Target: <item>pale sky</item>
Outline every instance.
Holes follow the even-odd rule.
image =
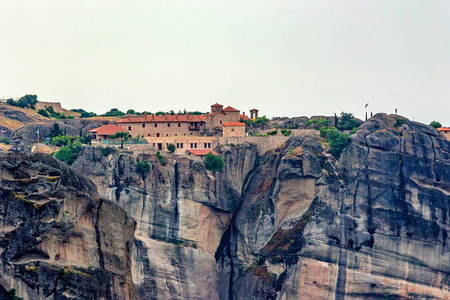
[[[244,111],[258,107],[260,115],[275,116],[332,115],[342,111],[354,113],[356,117],[364,118],[364,104],[370,103],[368,111],[394,113],[395,108],[404,116],[425,123],[436,120],[450,127],[450,1],[379,0],[369,1],[263,1],[215,1],[153,0],[137,1],[94,1],[0,0],[0,97],[19,97],[28,93],[35,94],[43,101],[60,101],[65,108],[80,108],[102,114],[114,107],[124,111],[132,108],[138,111],[200,110],[208,112],[215,101]]]

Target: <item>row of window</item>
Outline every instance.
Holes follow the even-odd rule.
[[[198,123],[194,122],[190,122],[190,126],[194,126],[198,127]],[[146,126],[146,124],[144,123],[142,123],[142,128],[145,128]],[[156,122],[154,125],[155,129],[156,127],[157,129],[158,125]],[[171,127],[171,123],[167,123],[167,127]],[[181,123],[177,123],[178,127],[181,127]],[[200,126],[203,126],[203,123],[200,123]],[[129,130],[131,130],[131,126],[129,126]]]
[[[158,147],[158,150],[162,150],[162,143],[157,143],[159,144],[153,143],[153,147]],[[183,149],[184,147],[184,143],[176,143],[176,148],[179,149]],[[190,143],[190,148],[196,149],[197,147],[198,149],[198,144],[196,143]],[[204,143],[204,148],[206,148],[210,149],[211,147],[211,143]],[[166,148],[167,150],[167,146],[168,148],[169,143],[166,143]]]

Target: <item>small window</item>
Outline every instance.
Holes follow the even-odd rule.
[[[231,131],[234,131],[234,128],[232,128]]]
[[[222,120],[220,120],[220,124],[222,124]]]
[[[178,123],[178,127],[181,127],[181,123]]]
[[[147,135],[150,136],[150,134]]]
[[[179,143],[177,143],[176,146],[176,148],[179,148]]]
[[[128,130],[131,131],[131,126],[128,126]]]
[[[194,148],[197,148],[197,143],[194,143]]]
[[[155,147],[155,143],[153,143],[153,147]]]
[[[177,136],[177,134],[174,135]]]
[[[187,133],[184,133],[184,137],[186,134]]]
[[[192,131],[190,134],[193,135]]]
[[[183,148],[183,143],[180,143],[180,148]]]
[[[145,123],[143,123],[142,126],[142,128],[145,128]]]
[[[157,126],[156,122],[154,125],[155,129]]]
[[[167,127],[170,127],[170,123],[167,123]]]
[[[170,136],[167,134],[166,132],[166,136]]]
[[[208,148],[211,148],[211,143],[208,143]]]
[[[158,133],[157,132],[156,137],[160,137],[160,133]]]
[[[208,148],[208,144],[206,143],[204,143],[204,148]]]

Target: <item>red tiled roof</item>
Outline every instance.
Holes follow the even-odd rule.
[[[245,120],[250,120],[250,117],[246,116],[245,114],[241,114],[240,117],[240,119]]]
[[[113,135],[117,132],[123,132],[127,131],[123,129],[117,125],[113,124],[109,124],[90,130],[89,132],[97,133],[97,135]]]
[[[222,111],[227,112],[238,112],[240,111],[230,106],[227,107]]]
[[[223,105],[217,103],[212,105],[210,106],[212,107],[223,107]]]
[[[251,109],[250,111],[258,111],[260,110],[253,108],[255,109]]]
[[[171,115],[156,115],[152,114],[152,115],[133,117],[128,117],[124,119],[117,121],[119,123],[140,123],[167,122],[202,122],[204,119],[204,117],[200,115],[188,115],[190,114],[182,115],[177,115],[179,114]]]
[[[442,127],[436,129],[440,131],[444,131],[447,132],[445,131],[450,131],[450,128]]]
[[[203,156],[211,152],[212,152],[213,155],[221,155],[211,149],[188,149],[186,151],[191,153],[196,156]]]
[[[245,123],[239,122],[226,122],[228,123],[224,123],[223,126],[245,126]]]

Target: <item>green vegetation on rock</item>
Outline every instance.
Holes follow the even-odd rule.
[[[436,121],[433,121],[428,125],[435,128],[439,128],[443,126],[442,125],[441,123]]]
[[[215,155],[211,152],[207,153],[204,160],[204,163],[207,169],[213,172],[215,172],[221,170],[224,166],[224,162],[223,158],[219,155]]]

